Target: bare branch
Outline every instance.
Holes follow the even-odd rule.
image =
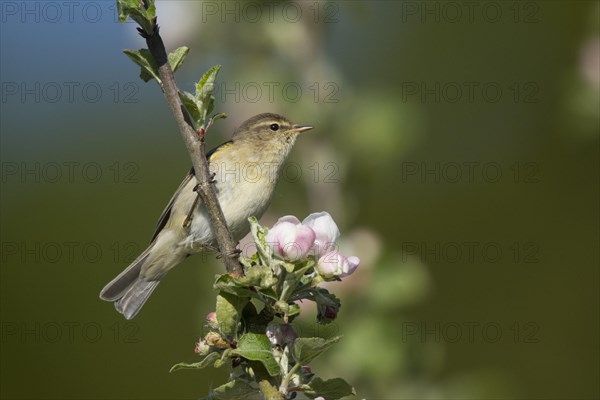
[[[151,36],[143,32],[139,32],[146,40],[148,48],[157,64],[162,88],[165,98],[178,126],[182,138],[189,153],[198,183],[198,191],[208,213],[213,231],[227,271],[230,275],[238,277],[243,275],[243,270],[237,258],[239,253],[235,252],[237,245],[231,233],[227,227],[225,218],[212,184],[205,152],[204,133],[198,134],[188,121],[187,114],[178,94],[178,90],[174,76],[168,61],[167,53],[155,19],[153,22],[154,32]]]

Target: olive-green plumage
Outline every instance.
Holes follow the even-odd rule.
[[[210,170],[214,173],[215,189],[228,226],[238,241],[249,232],[248,217],[253,216],[260,218],[268,206],[278,179],[280,170],[299,134],[313,127],[295,125],[281,115],[266,113],[248,119],[235,130],[232,140],[221,145],[207,154]],[[100,294],[101,299],[115,302],[115,308],[129,320],[136,315],[165,274],[191,254],[199,252],[209,247],[215,247],[215,241],[206,211],[194,190],[197,180],[191,170],[173,196],[160,217],[149,247],[127,268],[104,287]]]

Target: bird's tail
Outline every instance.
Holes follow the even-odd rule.
[[[121,273],[105,286],[100,293],[100,299],[115,302],[115,308],[129,320],[133,318],[139,311],[159,282],[159,280],[147,280],[140,276],[142,266],[148,257],[151,247],[149,247],[130,265]]]
[[[160,281],[158,280],[153,280],[149,281],[139,276],[136,280],[122,297],[117,301],[115,301],[115,307],[118,312],[124,315],[127,320],[131,319],[136,315],[147,300]]]

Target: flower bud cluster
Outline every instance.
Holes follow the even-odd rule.
[[[351,275],[356,269],[360,262],[359,258],[354,256],[347,257],[336,250],[336,243],[340,235],[340,231],[329,213],[325,212],[311,213],[301,222],[294,216],[285,216],[280,218],[268,232],[266,236],[266,241],[271,247],[276,256],[286,261],[295,262],[312,256],[317,260],[316,271],[324,280],[333,280]]]

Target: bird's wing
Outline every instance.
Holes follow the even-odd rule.
[[[171,211],[175,200],[183,189],[195,176],[194,168],[192,167],[177,189],[167,205],[163,211],[158,221],[150,242],[152,243],[165,226],[167,223],[171,215]],[[232,144],[232,141],[228,141],[218,146],[207,153],[207,158],[209,162],[214,155],[219,151]]]
[[[229,147],[233,144],[233,140],[232,140],[225,142],[218,146],[213,149],[207,153],[207,160],[210,162],[215,155],[222,150]]]
[[[163,211],[158,221],[150,242],[152,243],[165,226],[170,218],[172,207],[176,199],[185,186],[194,178],[194,171],[193,166],[177,189],[167,205]]]

